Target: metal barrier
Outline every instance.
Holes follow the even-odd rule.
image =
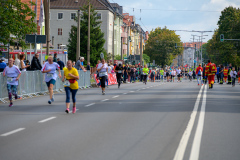
[[[45,74],[44,74],[40,71],[22,71],[21,74],[21,76],[19,80],[18,91],[18,95],[23,97],[24,99],[27,95],[27,97],[31,97],[34,95],[43,94],[47,94],[45,93],[49,91],[45,82]],[[79,88],[84,89],[82,88],[87,88],[91,86],[90,77],[90,71],[84,72],[80,70],[78,71],[79,75],[79,79],[78,82]],[[6,103],[6,100],[3,100],[8,97],[7,86],[7,78],[2,76],[4,75],[1,72],[0,74],[0,101],[3,101],[1,102]],[[63,79],[58,77],[54,86],[54,91],[58,91],[57,92],[65,90],[64,89],[64,88],[62,80]],[[64,74],[64,73],[62,70],[61,73],[62,77]]]

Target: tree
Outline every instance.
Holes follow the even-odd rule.
[[[153,60],[155,60],[156,64],[159,64],[163,66],[168,65],[170,65],[175,57],[183,52],[183,48],[179,47],[180,48],[175,48],[175,44],[176,42],[179,46],[183,46],[182,45],[179,35],[176,35],[175,31],[170,30],[165,27],[166,28],[162,28],[158,27],[150,32],[148,41],[147,42],[146,47],[144,51],[144,54],[147,54],[150,58],[151,62]]]
[[[101,59],[100,58],[100,54],[104,52],[104,57],[107,58],[107,54],[104,48],[103,47],[105,42],[104,35],[100,28],[100,24],[102,23],[97,15],[97,13],[94,8],[90,4],[91,9],[90,10],[90,37],[90,63],[93,65],[97,64],[97,60]],[[88,9],[88,5],[81,8],[82,12],[81,18],[80,29],[81,27],[80,40],[81,44],[80,45],[80,53],[82,57],[87,57],[87,52],[88,32]],[[69,38],[68,40],[69,44],[67,45],[69,54],[68,53],[68,58],[72,60],[76,60],[76,55],[77,35],[77,27],[73,25],[69,34]]]
[[[26,34],[30,34],[35,32],[37,31],[36,27],[37,27],[35,22],[34,21],[36,15],[35,14],[29,7],[29,5],[18,0],[11,0],[3,1],[1,0],[0,11],[0,42],[5,43],[3,44],[11,43],[15,40],[17,40],[20,45],[25,46],[25,38]],[[31,6],[35,4],[30,2]]]
[[[144,63],[150,63],[150,58],[147,54],[143,54]]]
[[[122,60],[121,57],[121,55],[117,55],[113,58],[115,58],[115,60]]]
[[[211,39],[208,41],[206,49],[210,59],[215,63],[218,64],[222,64],[226,65],[230,63],[234,65],[240,65],[240,41],[231,41],[225,40],[224,42],[220,42],[220,35],[224,33],[224,39],[240,39],[240,9],[237,9],[231,6],[230,7],[226,7],[221,13],[221,15],[217,24],[218,25],[218,29],[216,29]]]

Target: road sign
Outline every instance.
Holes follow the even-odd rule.
[[[36,43],[46,43],[46,35],[26,35],[25,42],[28,43],[35,43],[35,39],[36,39]]]

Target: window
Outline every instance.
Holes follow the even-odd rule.
[[[71,13],[71,15],[70,19],[74,20],[76,17],[76,13]]]
[[[62,49],[61,46],[63,44],[58,44],[58,49]]]
[[[62,20],[63,18],[63,13],[58,13],[58,20]]]
[[[97,13],[97,16],[99,20],[102,20],[102,16],[101,13]]]
[[[62,28],[58,28],[58,35],[62,35]]]

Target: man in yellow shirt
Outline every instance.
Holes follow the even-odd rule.
[[[79,75],[77,69],[73,68],[72,65],[72,61],[70,60],[68,60],[67,64],[67,68],[64,69],[64,75],[62,81],[64,82],[64,86],[66,94],[66,108],[65,112],[68,113],[69,113],[70,103],[70,93],[72,93],[72,97],[73,105],[72,113],[75,113],[76,111],[76,94],[78,90],[78,84],[77,80],[79,79]]]

